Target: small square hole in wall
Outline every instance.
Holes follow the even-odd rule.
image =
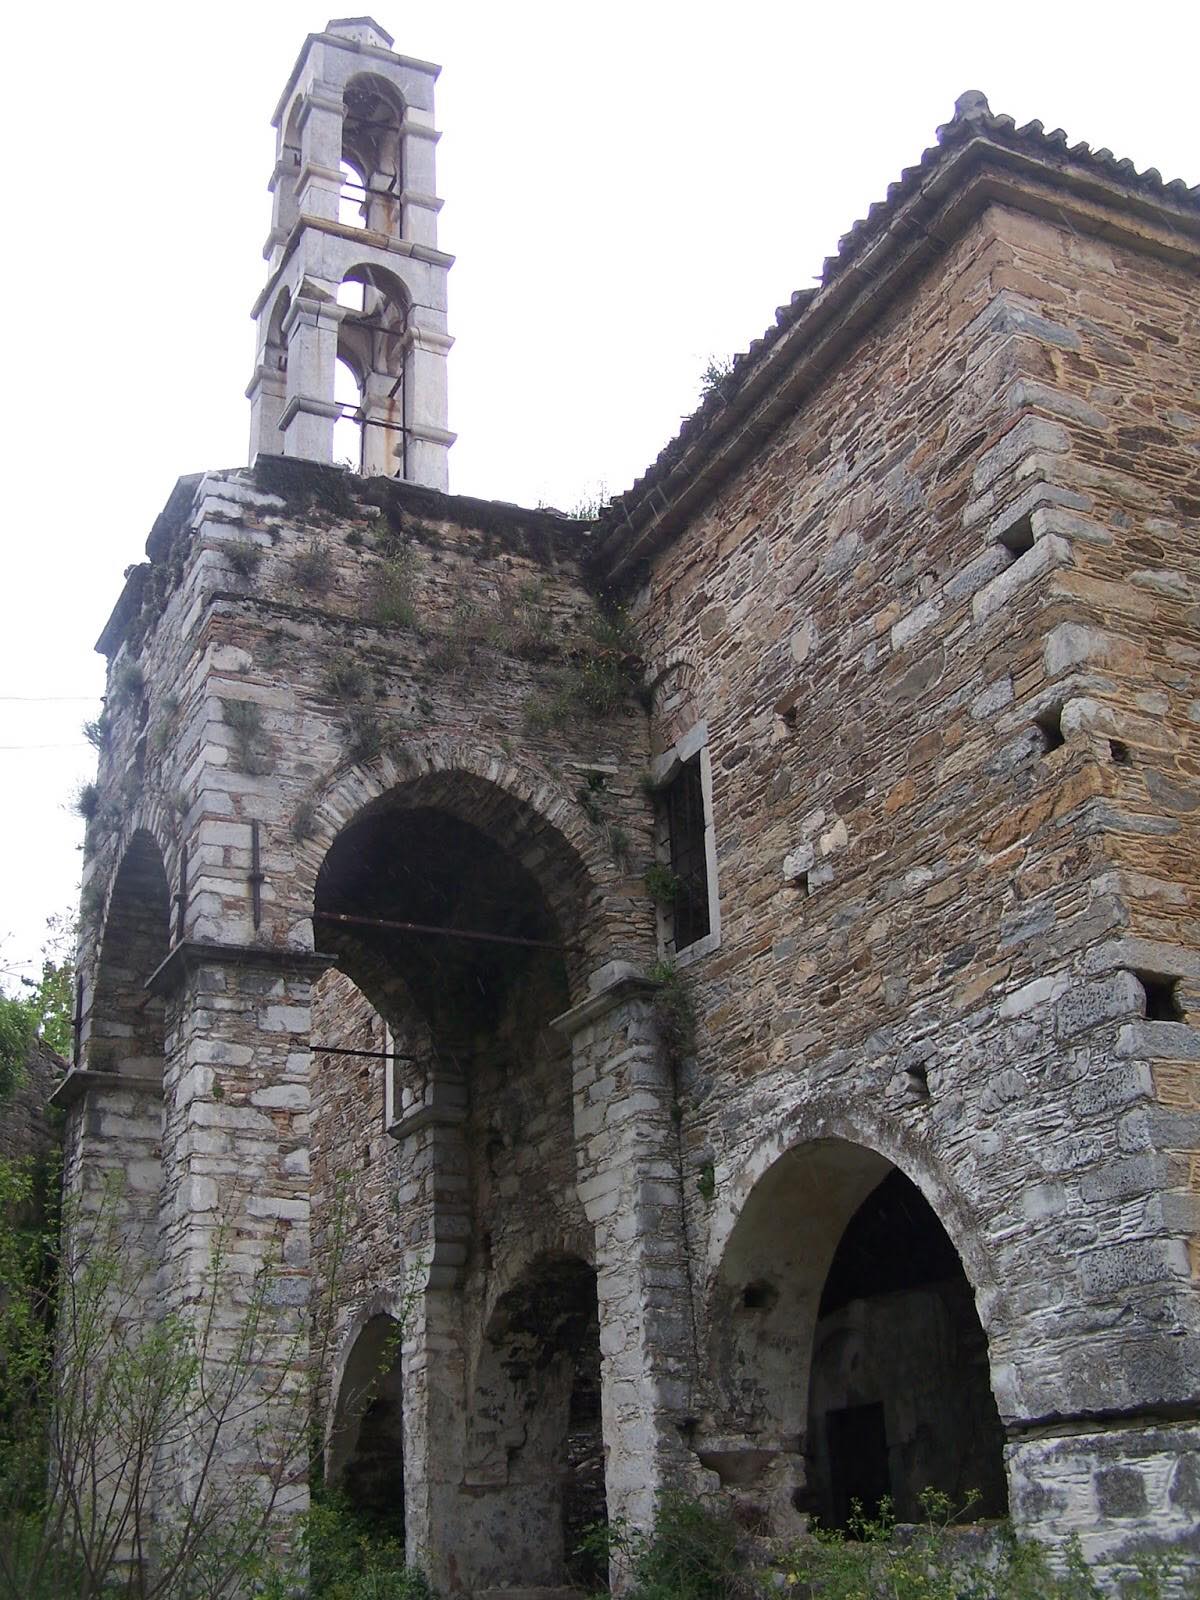
[[[1179,995],[1179,979],[1138,971],[1136,975],[1145,992],[1145,1016],[1148,1021],[1182,1022],[1185,1015]]]
[[[1114,765],[1127,766],[1132,765],[1132,756],[1129,748],[1122,740],[1113,739],[1109,740],[1110,757]]]
[[[1028,514],[1012,524],[999,535],[998,542],[1008,554],[1012,562],[1033,548],[1035,540],[1032,522],[1032,514]]]
[[[906,1086],[913,1099],[926,1100],[932,1098],[928,1080],[928,1068],[926,1063],[922,1062],[907,1068],[904,1075],[906,1082]]]
[[[1049,709],[1035,719],[1035,725],[1041,737],[1042,745],[1041,753],[1045,755],[1065,744],[1065,737],[1062,727],[1062,706],[1056,706]]]

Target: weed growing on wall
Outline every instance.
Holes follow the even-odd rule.
[[[254,701],[223,698],[222,703],[224,721],[234,734],[234,740],[232,753],[237,770],[252,776],[267,775],[273,767],[268,740],[265,733],[262,708]]]
[[[369,620],[380,626],[412,629],[416,627],[417,615],[414,599],[415,569],[415,558],[410,548],[402,547],[380,560],[372,574],[373,588],[369,606]]]
[[[237,577],[245,581],[250,581],[256,575],[264,555],[263,548],[253,541],[244,539],[227,542],[222,547],[226,558],[232,570]]]
[[[670,961],[663,961],[652,967],[649,976],[660,985],[653,1000],[660,1040],[669,1062],[676,1067],[695,1052],[696,1044],[696,1017],[690,989],[682,973]]]
[[[107,699],[109,708],[119,711],[136,703],[144,693],[145,687],[144,673],[140,663],[125,658],[113,671],[109,682]]]
[[[292,557],[291,570],[295,582],[300,589],[311,594],[320,594],[328,588],[331,580],[331,571],[328,557],[317,541],[313,538]]]

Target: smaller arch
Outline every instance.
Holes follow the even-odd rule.
[[[404,1468],[402,1346],[402,1323],[387,1312],[377,1311],[361,1325],[341,1367],[325,1453],[326,1480],[341,1489],[359,1516],[380,1532],[404,1540]]]
[[[365,73],[351,76],[344,89],[341,152],[342,163],[356,175],[359,221],[355,224],[396,237],[402,232],[402,193],[404,185],[404,101],[393,85],[376,75]]]
[[[604,1575],[580,1566],[575,1557],[584,1528],[606,1520],[598,1310],[595,1270],[578,1256],[547,1251],[533,1258],[522,1276],[497,1299],[484,1329],[472,1382],[466,1457],[466,1479],[480,1513],[480,1530],[502,1526],[512,1531],[503,1539],[472,1539],[477,1555],[472,1580],[476,1587],[595,1582]]]
[[[1003,1515],[1005,1504],[1001,1428],[990,1380],[988,1343],[962,1258],[931,1203],[890,1154],[826,1128],[808,1139],[783,1132],[761,1146],[753,1176],[744,1171],[737,1187],[742,1199],[729,1205],[708,1297],[709,1351],[713,1406],[698,1453],[729,1484],[752,1484],[758,1512],[777,1533],[789,1533],[799,1512],[815,1512],[826,1523],[844,1524],[854,1497],[869,1505],[887,1493],[904,1519],[920,1515],[919,1492],[928,1486],[957,1496],[979,1490],[981,1515]]]
[[[97,955],[95,986],[84,1024],[85,1063],[93,1069],[162,1080],[165,1051],[164,1005],[161,997],[146,995],[145,984],[170,951],[170,894],[162,853],[152,831],[142,826],[133,831],[113,881]]]
[[[347,452],[359,470],[406,477],[408,426],[406,391],[411,343],[409,328],[410,295],[400,279],[383,267],[360,263],[346,270],[336,294],[342,311],[338,328],[337,360],[355,377],[356,391],[352,401],[347,393],[334,393],[342,407],[341,427],[353,418],[361,437],[358,449]]]
[[[276,296],[268,323],[263,355],[263,363],[271,373],[286,375],[288,359],[286,324],[291,305],[291,291],[285,285]]]

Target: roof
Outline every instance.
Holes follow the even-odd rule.
[[[761,337],[733,360],[732,367],[630,489],[614,498],[600,520],[601,564],[615,575],[646,552],[646,531],[652,526],[664,536],[696,507],[697,493],[684,493],[685,485],[696,483],[705,497],[747,451],[730,451],[716,464],[711,454],[762,401],[770,369],[791,365],[828,333],[829,323],[852,296],[843,292],[856,271],[894,233],[893,247],[910,263],[917,253],[911,247],[923,223],[946,203],[948,189],[965,183],[971,171],[983,162],[1044,177],[1097,196],[1118,190],[1127,206],[1151,211],[1191,243],[1182,253],[1193,255],[1200,235],[1200,187],[1163,179],[1156,168],[1138,172],[1133,163],[1083,143],[1072,144],[1061,128],[1047,133],[1039,120],[1018,127],[1012,116],[993,114],[985,94],[970,90],[958,98],[951,121],[935,130],[937,141],[889,187],[885,200],[876,204],[839,239],[837,252],[825,261],[818,286],[794,293]],[[754,431],[757,438],[797,401],[794,395],[775,415],[760,419]],[[873,262],[861,277],[880,277],[880,268]],[[935,240],[925,257],[934,256],[942,246]],[[676,504],[685,504],[681,516],[670,515]]]

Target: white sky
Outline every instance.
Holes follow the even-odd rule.
[[[1134,8],[1009,0],[1002,4],[824,5],[609,0],[598,5],[379,0],[375,14],[403,52],[443,63],[438,102],[442,245],[459,257],[450,279],[452,488],[458,492],[567,507],[601,488],[618,493],[643,471],[694,405],[705,360],[746,348],[793,289],[808,285],[838,238],[929,143],[963,89],[983,88],[993,106],[1195,183],[1200,180],[1196,0],[1148,0]],[[6,25],[4,118],[10,189],[6,339],[11,352],[4,548],[0,593],[0,969],[17,970],[38,953],[46,917],[75,900],[81,827],[64,807],[94,764],[77,730],[98,701],[12,698],[98,695],[103,671],[91,647],[177,475],[245,461],[252,341],[249,307],[263,280],[274,103],[304,37],[333,13],[291,0],[209,0],[205,6],[66,0],[50,9],[25,9]]]

